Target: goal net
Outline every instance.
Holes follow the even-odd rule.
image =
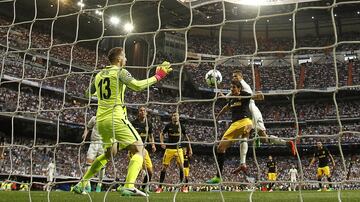
[[[154,172],[151,180],[146,182],[147,188],[154,192],[161,184],[168,200],[177,200],[191,196],[194,201],[203,199],[207,195],[190,195],[196,192],[211,192],[211,196],[222,201],[232,201],[236,196],[250,201],[264,198],[259,193],[266,191],[281,191],[296,190],[295,201],[316,200],[303,191],[333,189],[338,201],[352,199],[351,192],[343,191],[359,189],[359,167],[360,101],[359,97],[360,77],[359,51],[360,1],[303,1],[281,0],[276,1],[218,0],[165,0],[161,1],[137,0],[109,0],[99,1],[85,0],[29,1],[1,0],[0,5],[0,54],[1,62],[0,85],[0,134],[0,190],[20,190],[28,192],[29,200],[38,199],[34,191],[41,190],[47,191],[47,201],[54,199],[53,191],[58,190],[70,191],[86,172],[89,146],[94,141],[89,133],[84,133],[91,118],[96,115],[97,97],[86,98],[84,94],[101,68],[108,65],[107,54],[112,47],[121,47],[125,50],[127,59],[126,67],[136,79],[146,79],[154,75],[156,67],[164,61],[169,61],[174,71],[164,79],[140,92],[126,90],[125,100],[129,122],[135,121],[140,106],[144,106],[148,114],[146,118],[147,136],[151,127],[155,142],[144,142],[152,161]],[[220,182],[213,184],[205,183],[220,171],[217,150],[223,136],[232,123],[231,114],[225,114],[216,119],[217,115],[233,96],[223,96],[230,92],[233,72],[241,72],[243,80],[249,84],[253,93],[261,91],[265,99],[255,102],[263,117],[265,129],[255,127],[247,139],[236,137],[224,155],[224,166]],[[178,165],[172,161],[167,169],[164,182],[160,178],[165,151],[160,138],[166,124],[171,123],[173,111],[179,113],[181,127],[189,137],[189,142],[182,133],[178,147],[191,143],[192,151],[188,180],[180,182]],[[103,201],[113,199],[111,193],[125,181],[129,159],[127,152],[121,151],[106,165],[104,177],[94,176],[91,180],[92,191],[96,190],[97,183],[102,182],[101,190]],[[330,173],[319,168],[319,155],[315,156],[317,162],[310,166],[319,141],[333,157],[327,159]],[[223,81],[210,88],[205,81],[206,73],[214,68],[222,74]],[[240,165],[241,148],[242,142],[247,142],[246,168],[239,174],[232,174]],[[276,164],[276,177],[269,179],[269,155]],[[138,176],[136,186],[141,187],[148,172],[145,168]],[[290,168],[297,168],[296,182],[291,182]],[[294,142],[297,154],[292,156],[288,141]],[[190,192],[187,196],[179,194],[185,188]],[[170,147],[169,142],[165,133],[165,146]],[[253,126],[261,121],[253,117]],[[269,138],[260,135],[265,131]],[[92,200],[96,200],[94,195],[88,195]],[[249,191],[245,196],[239,192]]]

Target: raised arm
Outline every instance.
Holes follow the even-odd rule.
[[[250,94],[253,94],[251,87],[246,83],[244,79],[241,79],[240,82],[242,86],[242,90]]]
[[[165,149],[166,149],[166,145],[164,143],[164,137],[163,132],[160,132],[160,143],[162,148]]]
[[[150,133],[149,136],[150,143],[152,146],[152,152],[156,152],[155,140],[154,137],[153,133]]]
[[[329,151],[329,155],[331,159],[333,165],[335,168],[335,162],[333,157]]]
[[[166,77],[166,75],[170,73],[172,70],[170,63],[165,61],[161,65],[157,67],[155,74],[155,75],[147,79],[142,80],[138,80],[132,77],[132,75],[125,69],[121,69],[119,73],[119,79],[123,82],[130,88],[135,91],[141,91],[154,84]]]
[[[188,142],[188,147],[187,145],[188,149],[187,147],[188,151],[188,154],[190,158],[192,155],[193,154],[191,145],[189,136],[186,134],[185,135],[185,136]]]
[[[223,114],[230,109],[230,106],[229,105],[225,105],[221,110],[216,117],[217,120],[222,114]]]
[[[309,165],[310,168],[315,162],[316,161],[315,154],[314,155]]]

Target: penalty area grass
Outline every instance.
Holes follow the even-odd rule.
[[[48,201],[57,202],[84,202],[89,201],[100,202],[104,201],[139,202],[145,202],[148,200],[144,197],[122,197],[118,192],[107,192],[95,193],[93,192],[87,195],[80,195],[69,192],[60,192],[55,191],[49,192],[38,191],[26,192],[13,191],[7,192],[2,191],[0,194],[0,200],[5,202],[14,201],[18,202],[26,201],[30,201],[30,196],[32,202],[44,202]],[[300,201],[300,193],[298,192],[275,191],[270,193],[268,192],[263,192],[257,191],[252,193],[250,192],[222,192],[225,201],[235,202],[236,201],[249,201],[249,197],[251,196],[253,202],[296,202]],[[176,201],[183,202],[216,202],[221,201],[221,192],[191,192],[187,193],[176,193]],[[338,202],[338,191],[325,192],[309,191],[302,191],[303,202]],[[166,192],[161,194],[151,193],[149,197],[149,202],[164,202],[173,201],[176,192]],[[360,190],[350,191],[340,191],[341,200],[348,202],[356,202],[360,201]]]

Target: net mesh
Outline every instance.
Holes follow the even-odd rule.
[[[1,101],[1,120],[5,127],[1,146],[2,150],[1,171],[3,181],[30,185],[28,200],[32,200],[32,190],[45,188],[49,191],[78,181],[83,174],[89,139],[82,140],[81,135],[85,125],[96,112],[95,100],[83,98],[83,94],[93,79],[98,67],[106,65],[106,49],[121,45],[132,56],[128,69],[139,77],[148,78],[152,75],[156,66],[166,59],[173,65],[174,72],[160,83],[141,92],[127,92],[125,101],[129,111],[130,120],[136,117],[137,106],[146,106],[151,113],[148,118],[154,124],[155,136],[161,131],[172,111],[178,111],[185,127],[190,136],[194,151],[189,184],[193,190],[202,191],[218,190],[222,201],[227,201],[223,191],[234,191],[246,188],[251,191],[248,199],[252,202],[256,189],[269,183],[265,175],[267,154],[277,154],[275,150],[286,151],[283,147],[264,144],[265,150],[257,150],[252,144],[260,137],[252,135],[248,140],[250,146],[247,162],[252,180],[229,173],[238,166],[237,148],[241,139],[231,146],[220,185],[206,187],[204,182],[215,174],[219,167],[215,151],[224,131],[229,127],[230,117],[225,117],[219,122],[214,119],[225,102],[217,93],[230,87],[231,73],[240,69],[253,91],[262,90],[267,100],[259,105],[269,134],[278,136],[286,140],[295,140],[298,152],[296,158],[286,155],[276,156],[280,176],[276,182],[278,189],[288,188],[290,181],[287,173],[290,164],[297,165],[299,172],[298,184],[300,201],[305,200],[301,190],[317,187],[318,181],[314,180],[315,167],[309,168],[307,163],[312,157],[312,145],[317,141],[321,141],[332,149],[337,166],[333,171],[333,186],[337,189],[338,201],[342,201],[342,190],[351,188],[360,180],[356,172],[358,166],[357,155],[350,156],[350,151],[359,139],[359,102],[356,96],[360,83],[359,64],[355,57],[359,49],[359,34],[348,31],[359,24],[359,12],[349,8],[358,6],[360,1],[325,1],[256,7],[234,4],[223,1],[197,1],[177,3],[177,8],[167,1],[104,1],[97,3],[82,1],[77,3],[62,1],[39,2],[35,0],[24,4],[19,1],[0,1],[2,15],[0,22],[2,67],[0,79]],[[106,167],[105,183],[107,192],[116,187],[126,174],[126,154],[120,153]],[[178,183],[176,165],[170,165],[164,184],[168,190],[174,189],[173,201],[177,200],[179,189],[183,183]],[[215,90],[208,88],[204,79],[205,73],[213,68],[223,73],[223,83],[216,85]],[[161,165],[162,151],[150,154],[155,168]],[[110,24],[109,20],[114,12],[122,13],[120,25]],[[129,33],[119,28],[127,21],[135,26],[135,30]],[[155,176],[149,184],[153,188],[158,184],[160,170],[155,170]],[[54,179],[44,179],[53,169],[51,163],[55,165]],[[190,98],[191,91],[196,88],[200,94]],[[138,41],[145,41],[147,46],[140,46]],[[345,16],[349,9],[354,16]],[[298,65],[298,60],[306,60],[304,64]],[[136,27],[137,22],[142,22],[141,26]],[[146,22],[151,22],[151,26],[145,26]],[[142,54],[136,48],[144,49]],[[316,36],[311,36],[315,29]],[[97,26],[102,29],[91,29]],[[142,182],[139,176],[138,183]]]

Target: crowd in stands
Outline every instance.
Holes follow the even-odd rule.
[[[32,29],[31,36],[29,31],[30,29],[30,23],[26,24],[12,26],[10,30],[8,26],[11,24],[9,21],[0,18],[0,35],[2,36],[0,39],[0,44],[6,47],[8,41],[8,47],[14,49],[25,50],[30,49],[29,53],[35,54],[39,54],[47,57],[54,58],[61,60],[68,63],[72,62],[73,65],[81,66],[91,68],[89,69],[94,69],[96,63],[99,66],[103,65],[107,65],[107,61],[106,56],[101,49],[97,48],[96,44],[90,47],[95,51],[88,51],[89,48],[82,47],[84,46],[91,46],[85,42],[81,43],[73,43],[73,41],[67,41],[53,37],[53,41],[51,41],[52,38],[50,34],[42,32],[39,30]]]
[[[66,177],[81,177],[85,161],[88,144],[67,144],[63,142],[57,143],[54,141],[37,138],[34,143],[34,139],[16,137],[10,148],[10,139],[5,139],[5,144],[4,159],[1,160],[1,174],[24,175],[36,175],[45,176],[48,164],[55,161],[56,171],[55,176],[59,178]],[[332,182],[340,182],[344,180],[360,180],[359,170],[359,155],[344,155],[344,163],[340,154],[333,154],[335,159],[336,167],[332,167],[331,162],[332,174]],[[212,155],[200,155],[195,153],[190,161],[190,183],[203,183],[210,178],[216,173],[216,161]],[[124,179],[126,174],[126,167],[128,159],[126,152],[122,151],[106,166],[106,178],[113,178]],[[298,167],[299,175],[301,175],[298,158],[290,156],[274,156],[274,159],[277,164],[278,176],[278,181],[290,181],[289,169],[293,166]],[[257,155],[256,160],[250,155],[247,160],[249,175],[261,181],[266,181],[267,166],[266,168],[267,156]],[[235,156],[229,156],[225,162],[224,172],[223,177],[225,182],[246,182],[243,174],[235,175],[230,172],[239,166],[239,159]],[[316,180],[316,166],[309,167],[309,163],[312,157],[311,155],[300,156],[302,169],[305,181]],[[160,169],[163,150],[159,149],[156,153],[150,153],[156,173],[151,181],[155,184],[159,181]],[[165,183],[175,184],[178,183],[179,171],[173,163],[168,170]],[[318,188],[316,183],[307,188]],[[289,183],[282,182],[277,185],[285,185]],[[140,183],[142,178],[138,177]]]
[[[22,57],[18,55],[6,56],[4,72],[21,78],[23,73],[25,78],[44,78],[45,74],[47,78],[44,82],[45,85],[51,85],[60,88],[64,86],[64,78],[67,78],[66,87],[68,91],[78,96],[82,94],[84,89],[89,81],[90,74],[84,75],[76,71],[73,66],[70,72],[68,65],[48,65],[48,73],[46,73],[46,65],[43,60],[31,61],[25,60],[25,65]],[[73,65],[85,67],[90,71],[96,66],[106,65],[107,62],[105,54],[96,47],[90,47],[85,44],[79,43],[74,44],[74,49],[70,48],[73,44],[62,40],[54,38],[50,51],[50,58],[56,58],[65,63],[69,64],[71,57]],[[51,45],[50,41],[51,37],[47,34],[34,29],[31,33],[31,43],[29,47],[29,28],[25,25],[17,25],[12,27],[7,35],[9,27],[0,27],[0,33],[3,37],[0,40],[0,44],[6,47],[8,40],[10,48],[17,48],[24,50],[30,47],[29,54],[48,56],[46,51]],[[260,77],[260,90],[264,91],[271,90],[285,90],[294,89],[294,83],[290,64],[286,64],[261,67],[257,67]],[[335,78],[335,69],[331,57],[327,62],[306,64],[304,85],[303,88],[319,88],[334,87],[336,83]],[[189,50],[199,53],[208,54],[217,54],[218,50],[218,39],[214,39],[195,36],[189,36]],[[221,72],[228,72],[228,74],[224,74],[224,85],[219,87],[225,88],[229,88],[230,74],[233,70],[238,69],[242,70],[245,78],[251,85],[253,76],[252,69],[247,63],[240,66],[232,66],[218,65],[216,68]],[[204,63],[197,65],[186,65],[185,68],[192,75],[194,83],[198,86],[203,87],[207,87],[204,81],[204,76],[207,71],[214,68],[213,64]],[[243,42],[237,42],[233,40],[227,39],[222,44],[224,50],[223,53],[233,49],[237,55],[252,52],[253,48],[248,48],[255,45],[250,40]],[[309,37],[299,39],[298,42],[302,46],[321,46],[327,43],[329,36],[323,36],[316,39]],[[338,61],[337,66],[340,86],[346,85],[347,77],[347,64]],[[359,64],[355,60],[353,70],[353,84],[356,85],[360,83]],[[280,44],[285,43],[286,39],[281,39],[266,43],[267,48],[272,50],[276,47],[285,46]],[[346,50],[349,51],[360,49],[356,44],[340,44],[336,51]],[[358,40],[359,33],[346,33],[339,39],[346,40]],[[158,57],[165,59],[174,59],[175,56],[170,55],[157,54]],[[295,76],[298,83],[299,76],[299,66],[295,65]],[[0,25],[9,25],[12,23],[0,18]],[[263,43],[259,43],[259,49],[261,49]],[[237,53],[237,50],[246,52]],[[24,68],[24,73],[20,70]],[[77,82],[80,78],[81,82]]]
[[[19,115],[30,117],[35,117],[35,114],[39,118],[56,121],[58,120],[69,123],[84,124],[86,112],[87,112],[87,118],[95,114],[94,106],[86,111],[87,103],[77,101],[68,98],[64,100],[54,95],[45,94],[41,94],[41,102],[39,106],[39,93],[30,88],[22,86],[19,94],[18,89],[12,89],[1,86],[0,91],[4,96],[0,97],[1,112],[15,112]],[[212,108],[212,102],[200,103],[189,103],[180,104],[178,109],[181,117],[189,119],[186,123],[186,127],[193,133],[196,141],[203,141],[212,140],[214,136]],[[335,106],[333,102],[326,102],[324,103],[300,103],[295,105],[297,112],[298,120],[301,124],[306,121],[323,120],[327,119],[332,120],[337,120]],[[269,103],[267,104],[260,104],[259,107],[263,114],[265,123],[277,123],[286,122],[295,123],[295,117],[290,103],[286,105],[273,105]],[[160,117],[169,117],[172,112],[176,111],[176,105],[170,105],[150,104],[148,107],[153,116],[155,127],[157,134],[162,130],[163,124]],[[340,119],[353,118],[359,117],[360,111],[360,103],[355,100],[351,101],[338,101],[338,107]],[[336,134],[340,131],[338,127],[332,127],[324,123],[323,126],[317,125],[314,130],[307,130],[310,126],[308,125],[302,129],[304,134]],[[284,137],[295,137],[295,131],[289,133],[287,128],[277,129],[273,127],[268,127],[270,134],[284,134]],[[134,103],[130,107],[129,113],[131,117],[135,116],[137,107],[136,104],[143,104],[144,102]],[[203,127],[191,120],[200,118],[210,120]],[[218,125],[220,135],[229,126],[225,124]],[[358,131],[360,127],[355,125],[349,128],[353,131]],[[217,113],[223,105],[216,104],[215,112]],[[229,114],[222,117],[221,120],[231,120]],[[304,132],[306,131],[315,131],[313,132]],[[141,99],[145,100],[146,97]]]

